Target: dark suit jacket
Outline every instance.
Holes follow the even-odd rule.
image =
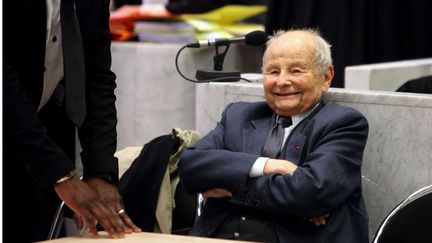
[[[178,147],[178,142],[169,134],[157,137],[145,144],[139,155],[133,162],[120,179],[119,184],[119,190],[122,196],[125,208],[133,222],[144,231],[149,232],[153,232],[155,227],[156,219],[155,213],[157,205],[161,183],[168,164],[170,155],[176,146]]]
[[[4,147],[7,152],[6,157],[14,160],[22,166],[30,170],[34,178],[40,186],[52,188],[53,183],[75,167],[63,150],[52,138],[47,135],[47,124],[40,120],[36,111],[41,97],[42,91],[44,68],[46,29],[46,0],[5,0],[4,4],[3,49],[4,56],[3,65],[3,75]],[[110,70],[111,61],[110,46],[111,41],[108,23],[109,15],[109,0],[75,0],[82,35],[85,54],[86,81],[86,96],[87,114],[83,125],[79,130],[80,141],[83,149],[82,158],[85,175],[104,173],[117,174],[117,160],[113,155],[116,149],[116,117],[114,89],[116,87],[115,76]],[[58,117],[50,117],[50,119],[61,119]],[[58,120],[53,124],[62,124]]]
[[[363,242],[368,243],[368,220],[362,196],[361,181],[361,168],[363,152],[368,134],[368,123],[364,116],[356,110],[333,103],[323,103],[310,115],[297,125],[288,138],[287,148],[284,158],[300,166],[292,176],[272,174],[252,179],[248,175],[250,168],[259,156],[266,137],[272,126],[273,111],[263,102],[251,103],[239,102],[228,105],[222,115],[222,119],[213,130],[194,146],[184,151],[179,165],[180,175],[189,193],[200,193],[213,188],[225,188],[233,193],[232,198],[217,199],[211,198],[207,200],[202,213],[193,231],[193,235],[210,236],[234,207],[246,207],[272,216],[280,242]],[[330,212],[330,217],[326,225],[317,227],[307,220]]]
[[[178,150],[181,145],[180,138],[172,136],[172,134],[166,134],[153,139],[144,146],[139,155],[133,162],[120,179],[118,188],[122,196],[125,209],[134,223],[144,231],[153,233],[157,222],[155,213],[159,202],[158,202],[161,186],[165,172],[172,156]],[[178,182],[174,198],[175,208],[172,213],[172,234],[181,233],[186,229],[191,229],[194,224],[197,200],[196,196],[187,194],[181,181]],[[178,170],[170,171],[170,177],[175,178],[178,174]]]

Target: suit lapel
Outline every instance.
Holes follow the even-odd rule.
[[[261,119],[251,121],[251,127],[243,129],[242,133],[243,135],[243,151],[248,153],[252,153],[256,154],[258,150],[259,154],[265,142],[267,136],[272,127],[273,122],[276,116],[274,115],[269,117]]]
[[[301,165],[304,161],[306,157],[302,156],[307,148],[307,144],[308,138],[307,134],[304,133],[304,129],[315,115],[320,111],[324,104],[322,101],[321,101],[317,108],[297,125],[291,133],[287,139],[283,158],[296,164]]]
[[[286,148],[285,150],[284,159],[285,159],[298,165],[299,165],[303,162],[302,159],[301,155],[302,155],[305,148],[307,137],[303,133],[299,132],[297,133],[292,135],[287,142]]]

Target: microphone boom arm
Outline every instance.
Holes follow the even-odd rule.
[[[255,46],[260,46],[266,43],[268,39],[267,33],[258,30],[257,31],[253,31],[247,34],[243,37],[236,37],[229,39],[223,38],[211,40],[205,40],[187,44],[180,48],[176,55],[175,59],[175,63],[176,69],[180,76],[186,80],[195,83],[220,82],[234,82],[242,80],[249,82],[252,82],[249,79],[242,77],[240,72],[236,70],[232,71],[223,71],[223,64],[225,56],[229,48],[231,43],[236,44],[243,44]],[[190,48],[209,47],[213,45],[215,45],[216,50],[216,54],[213,58],[214,66],[214,71],[209,71],[197,70],[195,76],[196,80],[186,77],[180,70],[178,63],[179,56],[182,51],[186,48]],[[225,49],[221,51],[218,49],[221,47],[225,47]]]
[[[213,58],[214,66],[214,71],[209,71],[197,70],[196,74],[195,76],[197,80],[222,79],[221,81],[230,82],[235,82],[241,80],[241,75],[239,71],[232,71],[226,72],[222,71],[223,69],[223,65],[224,59],[228,50],[230,46],[230,41],[220,41],[215,43],[215,47],[216,53]]]
[[[228,43],[217,43],[215,46],[216,53],[213,58],[214,66],[214,70],[217,71],[222,71],[223,69],[223,67],[224,59],[228,50],[230,46],[231,45],[227,42]],[[225,47],[225,49],[221,52],[219,51],[219,47]]]

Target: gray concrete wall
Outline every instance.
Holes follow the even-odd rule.
[[[112,69],[117,76],[117,89],[115,90],[117,98],[118,124],[117,128],[118,134],[118,150],[128,146],[139,146],[160,135],[170,133],[172,128],[177,127],[184,129],[195,129],[195,84],[184,80],[177,72],[175,65],[175,57],[178,51],[183,45],[173,44],[133,43],[113,42],[112,47]],[[261,66],[262,48],[242,45],[232,45],[228,51],[224,64],[224,71],[237,70],[243,72],[258,72]],[[215,48],[199,48],[197,49],[184,49],[179,57],[179,68],[185,76],[194,79],[196,70],[213,70],[213,57],[215,53]]]
[[[350,89],[375,90],[390,91],[394,91],[407,81],[416,78],[429,75],[432,75],[432,58],[426,58],[424,59],[419,59],[380,63],[363,65],[349,66],[345,68],[345,74],[344,87]]]

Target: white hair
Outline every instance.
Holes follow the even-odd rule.
[[[331,46],[321,35],[318,30],[309,28],[307,29],[292,29],[287,31],[283,30],[279,30],[269,37],[269,39],[266,44],[267,47],[271,45],[274,41],[276,39],[286,33],[294,31],[304,31],[310,33],[314,37],[313,40],[314,44],[315,56],[314,62],[317,66],[319,70],[323,73],[328,71],[328,66],[333,64],[331,53]]]

